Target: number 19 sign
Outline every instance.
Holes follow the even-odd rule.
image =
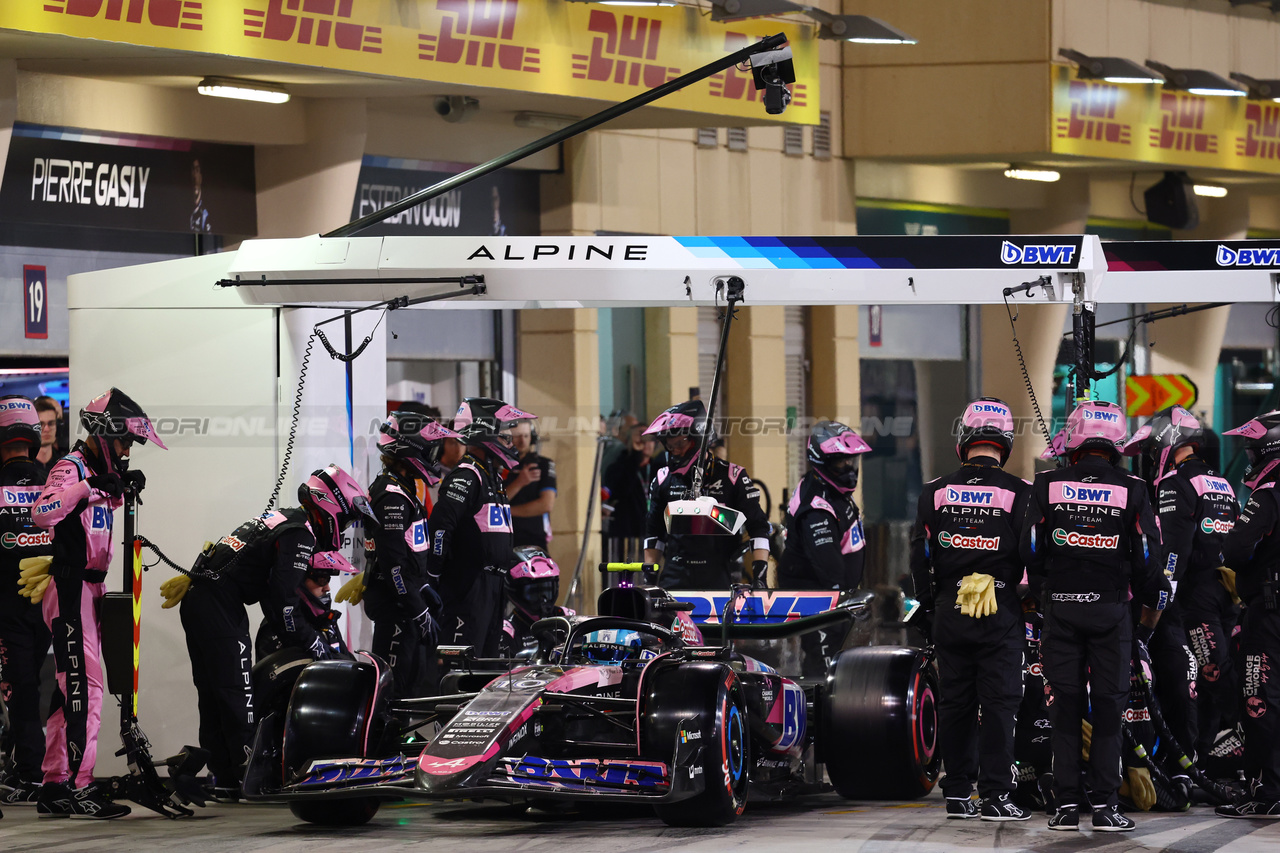
[[[25,337],[29,339],[48,339],[48,293],[46,269],[44,266],[24,265],[24,317]]]

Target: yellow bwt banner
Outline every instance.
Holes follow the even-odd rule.
[[[523,0],[56,0],[3,0],[0,4],[0,29],[35,32],[404,78],[619,101],[676,78],[767,35],[783,31],[791,42],[797,79],[790,109],[778,120],[806,124],[819,123],[819,59],[811,27],[767,20],[716,24],[692,7],[628,8]],[[662,107],[734,116],[765,117],[749,70],[731,69],[659,101]]]
[[[1189,167],[1203,167],[1263,173],[1280,174],[1280,104],[1237,97],[1208,97],[1164,90],[1160,84],[1113,84],[1097,80],[1078,80],[1070,67],[1053,65],[1052,152],[1058,153]]]

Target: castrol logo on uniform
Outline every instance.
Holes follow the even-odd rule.
[[[970,550],[982,550],[993,551],[998,550],[1000,537],[992,537],[974,536],[959,534],[953,534],[947,531],[943,531],[939,533],[939,542],[943,547]]]
[[[52,537],[49,531],[43,531],[38,533],[20,533],[6,532],[0,535],[0,546],[7,549],[18,548],[46,546],[52,543]]]
[[[1216,519],[1205,517],[1200,521],[1200,528],[1203,533],[1211,535],[1216,534],[1224,535],[1231,532],[1234,526],[1234,522],[1226,520]]]
[[[1058,528],[1053,530],[1052,537],[1054,543],[1060,546],[1106,550],[1115,550],[1119,544],[1119,535],[1086,534],[1075,532],[1069,532]]]

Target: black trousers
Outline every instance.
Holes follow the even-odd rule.
[[[469,588],[463,593],[454,592],[443,601],[440,630],[440,640],[441,644],[474,646],[477,655],[481,657],[497,657],[499,652],[499,643],[502,631],[502,614],[504,599],[504,583],[502,575],[493,571],[477,570],[476,576]]]
[[[996,643],[937,643],[939,673],[939,738],[945,774],[942,781],[944,796],[951,798],[969,798],[976,780],[979,793],[984,799],[1015,791],[1016,775],[1014,752],[1016,715],[1023,696],[1023,637],[1012,631],[1007,637]]]
[[[1164,718],[1180,747],[1190,756],[1199,741],[1199,735],[1196,696],[1198,664],[1190,649],[1180,605],[1176,603],[1163,612],[1148,647],[1155,675],[1155,688]]]
[[[1231,633],[1239,618],[1239,607],[1234,605],[1227,591],[1214,577],[1200,582],[1187,582],[1182,585],[1178,600],[1182,610],[1190,648],[1198,663],[1197,698],[1198,741],[1194,746],[1198,754],[1203,755],[1210,749],[1218,732],[1233,725],[1237,719],[1240,688],[1231,652]]]
[[[668,557],[659,576],[658,584],[668,590],[684,589],[703,590],[727,590],[731,581],[727,566],[718,562],[699,561],[694,563],[686,563],[678,558],[674,559]]]
[[[192,666],[192,676],[198,695],[199,745],[210,753],[209,768],[219,787],[235,787],[240,784],[243,765],[247,759],[257,721],[254,708],[251,671],[252,655],[248,615],[243,603],[230,587],[208,580],[195,581],[180,603],[180,613]]]
[[[1260,597],[1245,609],[1240,638],[1241,652],[1240,680],[1243,703],[1241,714],[1245,740],[1245,766],[1247,775],[1262,784],[1255,794],[1257,799],[1280,802],[1280,673],[1275,668],[1280,665],[1280,611],[1265,611]]]
[[[42,781],[41,767],[45,752],[45,737],[40,712],[40,671],[50,649],[51,634],[43,619],[41,607],[18,595],[16,589],[0,591],[0,687],[10,720],[10,729],[6,732],[2,750],[13,757],[12,769],[19,779],[38,784]]]
[[[1083,804],[1081,765],[1082,722],[1088,715],[1093,727],[1087,783],[1091,791],[1093,806],[1118,805],[1122,716],[1130,689],[1132,634],[1130,611],[1128,604],[1048,602],[1041,637],[1041,658],[1045,675],[1052,690],[1053,700],[1049,707],[1052,729],[1055,797],[1060,805]]]
[[[375,620],[372,642],[372,652],[388,662],[392,670],[396,698],[407,698],[421,695],[425,673],[424,669],[429,652],[416,625],[410,620],[403,621],[387,618]]]

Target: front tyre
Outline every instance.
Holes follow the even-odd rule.
[[[715,827],[730,824],[744,811],[750,783],[750,741],[746,705],[741,685],[731,671],[721,670],[726,674],[716,678],[714,691],[702,689],[701,694],[710,700],[707,712],[703,714],[702,736],[703,742],[701,766],[706,785],[701,793],[688,799],[654,807],[658,817],[668,825],[686,827]],[[685,673],[677,670],[668,674],[677,676]]]
[[[301,820],[315,825],[352,827],[366,825],[376,814],[382,802],[376,798],[356,798],[345,800],[327,800],[296,802],[290,803],[290,809],[293,815]]]

